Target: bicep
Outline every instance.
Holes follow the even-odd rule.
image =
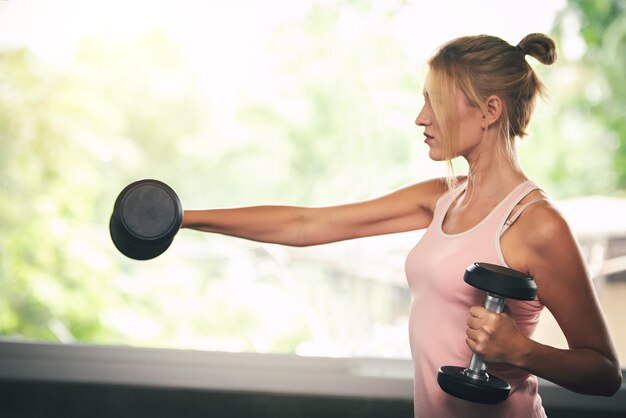
[[[341,240],[394,233],[426,228],[431,220],[435,202],[445,190],[445,183],[440,180],[431,180],[426,182],[414,184],[377,198],[361,202],[343,205],[308,209],[306,216],[306,225],[308,240],[316,243],[331,242]]]

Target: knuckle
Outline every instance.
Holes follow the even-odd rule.
[[[482,328],[483,333],[489,336],[493,334],[494,332],[494,328],[493,326],[489,324],[485,324]]]

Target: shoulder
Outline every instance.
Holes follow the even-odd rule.
[[[529,196],[520,203],[539,199],[526,208],[515,224],[515,239],[517,247],[525,250],[519,252],[523,254],[525,269],[532,273],[538,269],[544,270],[549,265],[553,268],[564,264],[581,265],[581,256],[579,247],[574,234],[566,219],[550,199],[545,196],[541,191],[531,193],[535,197]]]
[[[524,211],[519,220],[519,230],[524,231],[524,241],[533,248],[540,250],[553,245],[565,239],[568,240],[573,238],[573,234],[567,221],[563,215],[556,207],[553,202],[541,191],[537,191],[532,193],[519,203],[522,205],[528,202],[533,202]]]

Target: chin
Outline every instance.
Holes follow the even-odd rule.
[[[429,157],[432,161],[439,162],[443,161],[445,160],[443,156],[439,153],[433,152],[432,149],[429,153]]]

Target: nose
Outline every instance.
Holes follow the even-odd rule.
[[[417,116],[415,120],[415,124],[418,126],[427,126],[431,124],[431,119],[430,115],[427,111],[425,105],[424,105]]]

